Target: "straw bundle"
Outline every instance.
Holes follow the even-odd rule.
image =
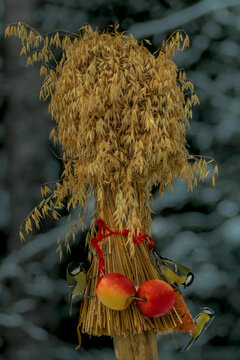
[[[119,335],[132,335],[150,331],[160,332],[166,334],[175,330],[188,331],[194,328],[194,324],[179,292],[176,292],[176,305],[169,313],[164,316],[156,318],[148,318],[142,315],[135,303],[132,303],[125,311],[118,311],[112,310],[104,306],[99,302],[97,296],[90,299],[85,298],[81,306],[79,322],[79,326],[83,332],[95,335],[100,335],[102,334],[114,336]],[[146,243],[142,243],[135,245],[135,254],[133,258],[130,255],[130,245],[122,235],[114,235],[104,240],[101,245],[104,256],[106,273],[118,272],[124,275],[135,284],[139,285],[148,280],[153,279],[158,279],[159,275],[152,263],[149,257],[149,251]],[[114,197],[112,193],[105,189],[104,193],[106,202],[104,218],[109,227],[114,229],[115,223],[113,218],[114,208]],[[88,274],[91,278],[93,275],[95,280],[90,280],[87,294],[93,296],[96,294],[96,286],[98,271],[98,262],[95,256]]]
[[[207,173],[207,163],[203,158],[190,156],[186,148],[185,129],[192,115],[191,106],[198,103],[192,83],[188,81],[183,70],[178,70],[172,59],[176,50],[182,49],[189,44],[188,36],[176,31],[156,54],[152,55],[143,44],[133,38],[117,31],[117,26],[112,33],[100,33],[87,26],[81,29],[79,34],[66,33],[43,36],[25,24],[18,23],[7,26],[6,35],[17,35],[21,39],[23,47],[21,53],[29,56],[26,64],[30,65],[37,61],[44,62],[39,72],[46,76],[39,96],[44,100],[50,98],[49,110],[57,125],[50,134],[55,143],[60,142],[63,150],[64,171],[54,190],[50,190],[47,185],[42,188],[43,201],[32,212],[25,223],[25,232],[31,231],[33,221],[38,228],[40,219],[50,213],[57,219],[59,215],[58,210],[64,207],[64,200],[67,199],[67,210],[80,206],[84,210],[89,196],[94,192],[96,203],[95,216],[100,216],[108,226],[114,229],[130,229],[128,240],[120,235],[115,235],[105,240],[102,244],[107,272],[120,272],[138,285],[147,280],[159,278],[156,270],[150,260],[146,244],[133,245],[132,236],[135,231],[150,234],[150,205],[152,187],[158,185],[161,195],[167,187],[171,189],[176,176],[187,180],[190,189],[197,185],[197,175],[202,181]],[[151,319],[142,316],[135,304],[121,312],[110,310],[100,304],[97,298],[85,299],[81,306],[79,324],[84,332],[97,335],[106,334],[113,336],[117,335],[136,334],[148,331],[167,333],[174,329],[185,331],[192,329],[194,325],[180,294],[177,291],[175,308],[168,314],[162,317]],[[97,275],[97,257],[93,256],[89,276]],[[62,49],[62,59],[57,63],[52,49],[54,46]],[[96,279],[89,282],[88,295],[95,295]],[[67,233],[65,241],[69,247],[69,235],[75,236],[76,229],[72,227]],[[95,221],[94,217],[88,240],[95,235]],[[20,236],[24,240],[24,229],[20,228]],[[218,172],[215,166],[213,174]]]

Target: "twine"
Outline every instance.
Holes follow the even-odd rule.
[[[114,231],[109,228],[99,216],[96,221],[97,221],[98,225],[98,232],[97,236],[91,239],[91,242],[95,249],[99,262],[98,267],[98,271],[102,276],[106,275],[104,267],[105,267],[105,263],[103,257],[103,253],[98,243],[102,241],[104,239],[112,235],[116,235],[119,234],[123,236],[127,236],[129,234],[130,230],[126,229],[120,230],[116,230]],[[147,239],[151,240],[148,246],[149,250],[152,250],[154,246],[154,239],[148,235],[147,235],[140,232],[137,236],[137,229],[135,229],[135,233],[133,236],[133,243],[136,244],[143,242]],[[107,233],[103,233],[104,229]]]

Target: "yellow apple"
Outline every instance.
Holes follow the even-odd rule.
[[[129,306],[133,299],[136,293],[135,285],[127,278],[123,275],[119,273],[111,273],[107,275],[100,277],[97,284],[96,292],[100,302],[111,309],[116,310],[124,310]]]

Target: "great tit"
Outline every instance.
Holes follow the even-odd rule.
[[[198,339],[200,335],[204,333],[211,324],[214,318],[214,311],[207,307],[204,307],[200,313],[194,318],[194,320],[196,327],[195,329],[189,332],[191,338],[190,339],[188,343],[180,350],[181,352],[189,350],[194,342]]]
[[[154,249],[150,252],[152,252],[152,256],[151,257],[155,266],[164,279],[166,281],[171,284],[176,286],[180,285],[180,284],[184,286],[184,288],[188,286],[192,283],[194,279],[194,275],[191,270],[183,265],[163,257]]]
[[[86,288],[87,284],[87,276],[85,271],[82,265],[83,263],[76,262],[72,262],[68,264],[67,269],[67,292],[69,297],[70,305],[70,317],[72,314],[72,306],[73,302],[76,302],[82,299],[85,295]]]

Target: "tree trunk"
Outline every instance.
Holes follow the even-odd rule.
[[[145,360],[143,359],[152,360],[158,360],[158,350],[156,336],[155,332],[144,332],[146,333],[141,333],[137,335],[125,336],[116,336],[113,338],[115,355],[115,360]]]
[[[8,245],[8,251],[12,251],[21,246],[19,239],[18,231],[20,224],[35,205],[39,203],[41,199],[39,184],[46,182],[46,175],[47,163],[46,161],[48,149],[47,145],[50,122],[47,118],[47,104],[44,106],[39,100],[39,93],[41,85],[41,79],[39,75],[39,66],[25,70],[26,58],[20,58],[20,53],[21,45],[18,38],[7,38],[5,42],[6,50],[4,61],[5,81],[7,85],[7,103],[8,105],[5,118],[6,136],[6,142],[8,165],[6,184],[10,197],[10,221]],[[7,0],[5,6],[4,22],[7,23],[20,21],[25,22],[33,26],[37,25],[33,21],[35,12],[39,2],[36,0]]]
[[[7,153],[7,170],[6,185],[9,195],[10,220],[7,247],[9,253],[22,246],[18,233],[20,224],[35,205],[39,203],[41,199],[39,185],[47,180],[48,175],[48,162],[46,161],[48,150],[47,146],[50,123],[47,116],[47,105],[40,104],[39,93],[41,85],[41,79],[39,75],[39,67],[25,69],[26,58],[20,58],[21,43],[18,38],[6,38],[5,43],[4,66],[4,78],[7,89],[7,108],[4,120],[6,131],[5,142]],[[16,315],[16,325],[13,321],[11,326],[5,328],[2,334],[7,345],[5,356],[9,359],[37,359],[43,347],[43,343],[27,334],[23,325],[18,325]],[[25,22],[35,27],[34,19],[39,2],[38,0],[7,0],[5,3],[4,24],[20,21]],[[31,298],[24,286],[24,279],[12,278],[8,287],[8,299],[6,313],[15,321],[11,308],[16,302]],[[38,325],[44,315],[39,312],[29,311],[23,314],[25,320]],[[45,346],[44,355],[49,350]]]

